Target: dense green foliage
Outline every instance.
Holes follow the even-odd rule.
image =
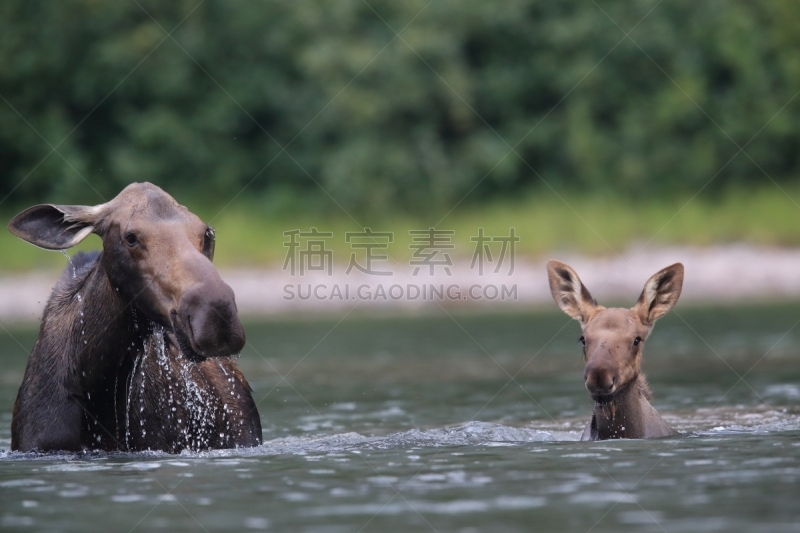
[[[291,204],[295,197],[336,208],[317,184],[348,210],[380,212],[388,208],[450,207],[472,190],[469,201],[545,189],[608,191],[633,197],[694,192],[713,178],[708,190],[767,179],[758,166],[780,183],[798,175],[800,132],[800,81],[800,4],[795,0],[749,2],[742,0],[587,1],[383,0],[190,0],[170,2],[3,0],[0,11],[0,197],[15,205],[35,201],[100,201],[83,179],[107,199],[129,181],[153,180],[173,193],[226,204],[241,188],[268,208]],[[738,154],[737,142],[753,158]]]

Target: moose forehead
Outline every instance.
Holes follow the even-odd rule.
[[[643,327],[635,317],[631,310],[620,308],[604,308],[597,311],[588,323],[584,329],[584,334],[597,335],[618,335],[633,334]]]
[[[195,223],[199,226],[203,224],[198,217],[157,186],[147,183],[136,183],[128,186],[115,198],[106,205],[111,218],[120,223],[132,220],[150,220],[162,222],[170,221]]]

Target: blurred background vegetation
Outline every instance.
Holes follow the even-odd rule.
[[[360,224],[401,232],[429,224],[463,228],[465,242],[479,225],[502,231],[516,225],[529,254],[560,247],[607,253],[635,240],[698,243],[745,240],[774,244],[800,244],[800,98],[795,98],[800,87],[800,3],[795,0],[620,1],[454,0],[179,1],[5,0],[0,5],[0,207],[5,219],[27,205],[46,202],[94,204],[108,199],[133,180],[155,182],[222,230],[220,245],[222,263],[280,261],[283,230],[313,225],[352,230]],[[5,268],[28,268],[36,254],[16,247],[2,260]],[[13,240],[4,232],[0,247],[7,250]]]

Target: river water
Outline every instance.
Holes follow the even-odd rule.
[[[705,532],[800,531],[800,305],[681,309],[660,321],[645,347],[644,360],[657,409],[682,435],[669,439],[578,443],[592,405],[583,387],[578,325],[559,313],[469,314],[452,311],[415,316],[366,316],[355,312],[345,318],[295,319],[246,324],[249,344],[238,361],[253,388],[263,423],[265,444],[259,448],[169,455],[159,453],[40,456],[9,452],[12,405],[36,331],[27,327],[0,332],[0,531],[265,531],[318,532],[417,531],[443,532],[602,531]]]

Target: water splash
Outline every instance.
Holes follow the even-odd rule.
[[[302,455],[313,453],[360,452],[370,450],[423,449],[430,448],[472,446],[524,446],[536,443],[575,441],[581,437],[578,432],[565,438],[556,438],[552,432],[526,428],[513,427],[492,423],[474,421],[458,427],[421,430],[416,429],[384,436],[372,437],[353,432],[317,437],[288,437],[265,442],[258,447],[233,450],[215,450],[207,453],[213,457],[243,456]]]
[[[66,258],[71,269],[72,273],[72,278],[76,280],[76,270],[75,266],[66,250],[61,250],[61,252]]]
[[[147,417],[156,417],[178,436],[177,447],[199,450],[228,445],[232,437],[230,433],[231,427],[227,408],[212,388],[207,386],[206,378],[195,363],[187,358],[177,348],[177,353],[171,353],[165,338],[165,328],[149,320],[147,329],[149,333],[143,342],[141,354],[135,359],[128,388],[126,411],[126,445],[131,448],[131,433],[138,431],[143,441],[147,435]],[[219,433],[220,424],[227,428],[228,433]]]
[[[126,400],[126,421],[125,440],[126,448],[130,449],[130,428],[131,400],[133,396],[133,392],[135,381],[136,370],[142,359],[144,354],[139,354],[134,360],[133,367],[128,379],[128,392]]]
[[[120,437],[119,434],[119,429],[118,404],[118,390],[119,372],[115,375],[114,396],[114,405],[115,427],[115,438],[118,442]]]

